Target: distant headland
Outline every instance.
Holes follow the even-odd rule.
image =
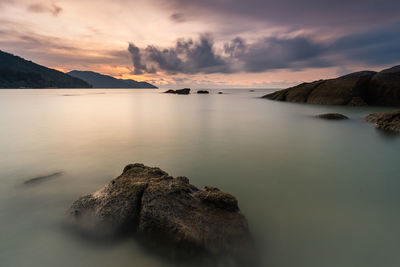
[[[89,71],[73,71],[69,73],[64,73],[60,71],[43,66],[14,55],[4,52],[0,50],[0,89],[27,88],[39,89],[40,88],[158,88],[146,82],[140,82],[132,80],[128,80],[116,79],[112,77]]]
[[[316,104],[338,105],[359,106],[400,106],[400,65],[379,72],[369,71],[363,71],[349,74],[335,79],[321,80],[308,83],[303,83],[294,87],[282,90],[263,96],[265,98],[272,100],[292,102]]]

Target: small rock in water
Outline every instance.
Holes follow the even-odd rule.
[[[205,90],[201,90],[197,91],[197,94],[209,94],[209,91]]]
[[[368,122],[372,122],[376,128],[392,132],[395,132],[400,133],[400,110],[396,110],[396,111],[383,112],[370,114],[364,119]]]
[[[164,92],[164,93],[173,94],[186,95],[190,94],[190,90],[192,89],[189,88],[183,88],[185,89],[181,89],[173,90],[171,89]]]
[[[92,235],[101,235],[106,233],[112,236],[134,236],[146,247],[154,251],[159,251],[174,260],[182,260],[205,264],[223,264],[217,266],[255,266],[258,261],[246,218],[239,210],[237,199],[230,194],[213,187],[207,187],[200,189],[190,184],[188,178],[181,176],[174,178],[159,168],[151,167],[136,163],[125,166],[122,174],[94,193],[82,197],[74,202],[70,208],[69,214],[74,226]]]
[[[25,184],[33,184],[46,181],[47,180],[55,178],[63,174],[63,172],[59,171],[60,172],[56,172],[46,175],[42,176],[38,176],[27,180],[23,183]]]
[[[322,119],[333,120],[341,120],[350,119],[346,116],[338,113],[325,113],[327,114],[322,114],[315,116]]]

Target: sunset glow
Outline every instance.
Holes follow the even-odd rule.
[[[66,71],[76,70],[90,70],[120,78],[129,78],[141,81],[150,81],[159,86],[183,86],[189,84],[199,87],[283,87],[305,81],[333,77],[363,68],[377,70],[399,63],[400,53],[397,48],[400,42],[398,2],[389,0],[384,3],[373,1],[366,3],[362,1],[337,1],[327,8],[317,1],[299,1],[292,5],[289,1],[281,1],[278,5],[271,1],[243,1],[237,0],[223,1],[137,0],[96,1],[60,0],[56,1],[46,0],[0,0],[0,49],[53,68]],[[128,47],[137,47],[142,61],[143,69],[135,68],[132,52]],[[186,50],[179,50],[179,45],[186,45]],[[193,57],[200,52],[200,58]],[[381,8],[376,12],[376,4]]]

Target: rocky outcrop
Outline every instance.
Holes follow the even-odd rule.
[[[361,106],[395,106],[400,105],[400,66],[385,70],[378,73],[370,71],[357,72],[334,79],[316,81],[309,83],[304,83],[297,86],[282,90],[263,96],[263,98],[280,101],[294,102],[316,104],[338,105]]]
[[[207,187],[200,189],[190,184],[188,178],[184,177],[173,178],[159,168],[150,167],[135,163],[125,167],[122,174],[96,192],[82,197],[74,202],[69,211],[72,222],[82,230],[91,234],[124,235],[132,234],[153,250],[168,251],[168,256],[174,255],[174,258],[216,262],[223,264],[229,262],[236,263],[232,266],[249,266],[254,265],[256,261],[253,244],[250,235],[246,218],[239,210],[238,203],[235,197],[214,187]]]
[[[373,76],[371,80],[370,85],[368,89],[366,101],[371,105],[390,106],[400,106],[400,65],[392,68],[382,71]]]
[[[366,121],[374,123],[374,124],[376,128],[388,131],[400,133],[400,110],[395,111],[376,113],[371,114],[366,117]]]
[[[192,89],[189,88],[183,88],[185,89],[181,89],[173,90],[171,89],[164,92],[165,93],[173,94],[186,95],[190,94],[190,90]]]
[[[322,119],[333,120],[341,120],[350,119],[346,116],[338,113],[325,113],[327,114],[322,114],[315,116]]]
[[[209,91],[205,90],[199,90],[198,89],[197,94],[209,94]]]

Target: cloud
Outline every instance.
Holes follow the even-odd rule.
[[[135,70],[139,73],[152,73],[157,72],[193,74],[200,73],[237,73],[242,72],[253,73],[286,69],[297,71],[310,68],[341,67],[345,64],[360,64],[374,66],[380,66],[400,63],[400,21],[391,24],[370,30],[344,36],[332,41],[319,41],[311,36],[301,35],[290,37],[275,36],[263,38],[250,42],[238,37],[222,44],[223,49],[217,50],[213,40],[210,35],[201,35],[198,41],[179,39],[173,47],[164,49],[151,45],[141,49],[131,44],[130,49]],[[131,46],[135,47],[133,51]]]
[[[134,67],[134,74],[138,74],[136,75],[143,74],[144,72],[148,72],[146,66],[142,64],[142,56],[139,48],[132,43],[130,43],[128,49],[129,53],[131,54],[132,60]]]
[[[283,26],[288,26],[298,28],[306,27],[317,28],[326,26],[330,28],[350,27],[362,27],[376,25],[382,22],[389,22],[400,18],[400,1],[396,0],[354,0],[350,1],[346,0],[327,1],[315,0],[281,0],[277,1],[253,0],[204,0],[200,1],[196,0],[157,0],[169,6],[170,9],[177,13],[182,12],[203,21],[209,21],[211,17],[225,21],[235,17],[236,21],[240,18],[250,21],[258,21]]]
[[[34,3],[36,4],[32,4],[28,5],[27,10],[31,12],[38,13],[49,13],[53,15],[53,16],[57,16],[62,12],[62,8],[54,3],[44,4],[46,3]]]
[[[248,72],[260,72],[270,70],[290,68],[294,69],[298,68],[317,67],[323,67],[331,65],[322,59],[324,49],[323,45],[312,41],[305,37],[284,38],[272,37],[268,37],[247,45],[244,40],[237,38],[232,41],[230,45],[225,45],[225,51],[228,51],[232,57],[242,64],[242,70]]]
[[[14,2],[14,0],[0,0],[0,8],[1,8],[6,5],[9,4],[13,4]]]
[[[180,39],[176,43],[174,47],[162,49],[152,45],[148,46],[144,49],[140,49],[131,43],[128,49],[132,56],[133,63],[135,70],[135,74],[150,73],[161,71],[172,74],[179,73],[191,74],[202,73],[224,73],[247,72],[260,72],[270,70],[289,68],[300,68],[320,66],[328,66],[328,63],[319,58],[322,54],[323,49],[322,45],[315,43],[304,37],[299,37],[283,39],[275,37],[265,38],[254,43],[248,44],[243,39],[238,37],[229,42],[224,44],[224,49],[217,53],[214,48],[214,43],[210,35],[201,35],[198,41]]]
[[[333,43],[330,47],[331,54],[339,52],[348,59],[355,61],[362,62],[371,65],[375,65],[400,64],[400,21],[381,27],[379,27],[372,30],[360,32],[362,33],[353,34],[340,38]]]
[[[227,63],[221,56],[216,54],[213,47],[213,41],[209,35],[201,35],[198,41],[180,39],[176,42],[175,47],[163,49],[157,48],[156,46],[150,45],[144,49],[140,49],[132,43],[129,46],[128,50],[131,54],[134,67],[134,74],[141,74],[145,72],[149,73],[153,73],[157,71],[163,71],[169,73],[184,73],[188,74],[201,73],[227,73],[231,72]]]
[[[171,20],[176,23],[181,23],[186,21],[187,19],[183,13],[173,13],[170,17]]]

